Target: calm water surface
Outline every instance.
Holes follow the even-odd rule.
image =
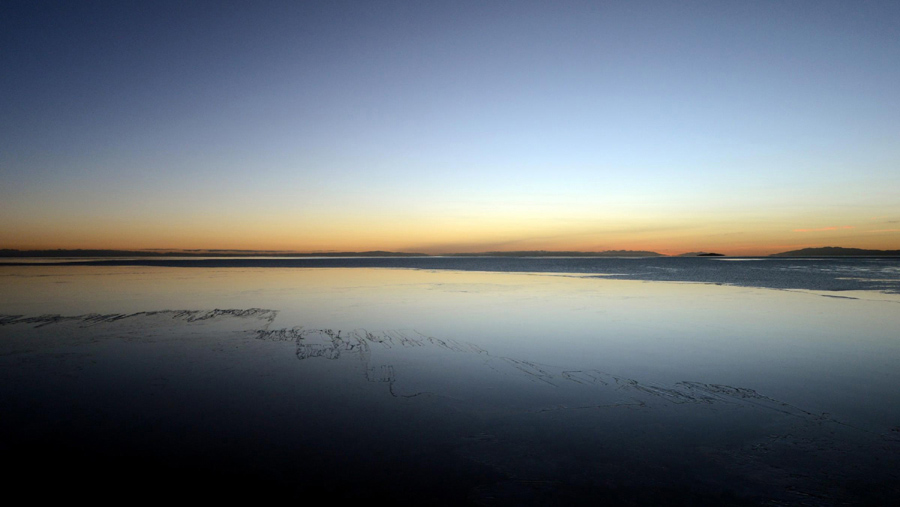
[[[313,491],[334,497],[486,505],[606,504],[829,505],[877,503],[898,493],[899,420],[900,298],[895,293],[897,261],[772,261],[683,260],[596,264],[591,270],[549,272],[547,259],[538,259],[531,270],[480,271],[474,259],[468,269],[375,267],[113,266],[0,266],[0,346],[3,452],[18,461],[16,480],[29,482],[54,473],[72,490],[114,497],[121,488],[138,488],[164,499],[176,489],[199,498],[310,499]],[[115,477],[98,491],[98,477]]]

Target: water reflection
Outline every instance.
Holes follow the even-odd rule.
[[[897,386],[897,301],[822,297],[816,294],[709,285],[624,281],[542,275],[375,269],[186,270],[154,268],[34,268],[0,268],[0,352],[4,416],[5,451],[27,462],[30,448],[53,442],[50,456],[75,456],[110,472],[98,456],[135,455],[172,468],[176,460],[219,478],[208,457],[224,457],[228,474],[265,476],[270,494],[301,498],[312,484],[347,498],[384,496],[488,505],[604,502],[746,504],[774,501],[828,505],[863,498],[861,487],[875,500],[896,494],[900,434]]]

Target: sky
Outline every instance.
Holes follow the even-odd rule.
[[[753,256],[820,245],[900,250],[900,1],[628,1],[190,2],[51,2],[6,0],[0,12],[0,248],[231,249],[318,251],[386,250],[429,253],[528,250],[649,250],[670,254],[699,250]]]

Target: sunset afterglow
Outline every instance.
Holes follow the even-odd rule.
[[[0,248],[219,249],[283,250],[307,252],[381,250],[430,253],[537,250],[648,250],[669,254],[704,250],[736,255],[761,255],[813,246],[900,249],[900,87],[900,38],[895,34],[900,8],[895,2],[373,2],[53,3],[11,2],[1,7],[3,73],[0,124]]]

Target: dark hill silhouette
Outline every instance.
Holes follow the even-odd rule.
[[[880,250],[837,247],[820,247],[816,248],[808,248],[769,255],[771,257],[896,257],[900,256],[900,250]]]
[[[265,250],[261,251],[247,250],[169,250],[155,249],[134,251],[130,250],[95,249],[18,250],[13,249],[0,249],[0,258],[24,258],[28,257],[51,258],[87,258],[138,257],[163,258],[170,257],[256,257],[260,256],[277,257],[395,257],[428,256],[428,254],[384,251],[347,252],[321,252],[301,253]],[[441,254],[448,256],[490,256],[513,257],[663,257],[658,252],[623,250],[611,250],[599,252],[559,251],[523,251],[501,252],[459,253]]]
[[[697,251],[699,252],[689,252],[678,255],[678,257],[701,257],[724,256],[724,254],[707,252]]]
[[[618,250],[612,250],[596,252],[570,251],[549,251],[539,250],[537,251],[501,251],[474,253],[466,253],[444,254],[450,256],[486,256],[509,257],[663,257],[664,255],[656,252],[648,251]]]
[[[418,253],[379,251],[353,252],[327,252],[305,253],[274,251],[233,250],[195,250],[172,251],[158,249],[138,251],[97,249],[98,250],[83,249],[27,250],[5,249],[0,249],[0,258],[47,257],[51,258],[74,257],[217,257],[253,257],[264,256],[287,257],[390,257],[413,256],[426,256],[426,254]]]

